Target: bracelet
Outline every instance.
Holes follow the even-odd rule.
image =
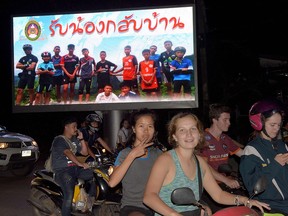
[[[246,207],[251,208],[252,206],[249,200],[247,200],[245,204]]]
[[[237,194],[234,198],[234,204],[237,206],[241,205],[240,204],[240,199],[238,195]]]

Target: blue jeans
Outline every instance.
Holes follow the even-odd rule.
[[[74,194],[74,189],[76,182],[78,178],[88,181],[90,180],[91,185],[88,193],[90,197],[91,196],[95,197],[96,193],[96,189],[95,182],[93,179],[93,170],[89,169],[83,169],[82,167],[74,166],[70,166],[72,167],[67,167],[61,170],[59,170],[55,171],[55,180],[61,187],[63,194],[63,201],[61,210],[62,214],[62,216],[71,216],[71,209],[72,201]]]

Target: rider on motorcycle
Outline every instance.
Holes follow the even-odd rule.
[[[83,155],[87,155],[87,146],[83,139],[83,135],[77,128],[77,118],[68,118],[63,121],[63,134],[55,137],[53,141],[51,151],[52,163],[53,171],[55,175],[55,180],[60,186],[63,192],[63,200],[61,212],[63,216],[71,216],[71,211],[72,201],[74,193],[74,188],[76,183],[79,178],[90,182],[91,186],[90,187],[89,194],[91,198],[95,197],[96,191],[95,183],[93,180],[93,171],[90,169],[88,164],[79,161],[76,156],[76,153],[80,153]]]
[[[100,136],[99,130],[100,130],[102,122],[102,119],[98,114],[94,113],[96,114],[90,114],[86,116],[85,120],[87,125],[85,126],[87,127],[80,128],[80,130],[83,134],[83,139],[87,142],[89,147],[88,151],[90,156],[95,159],[95,149],[99,148],[98,147],[97,145],[98,143],[104,148],[108,151],[113,154],[113,152],[109,146]]]
[[[240,171],[245,185],[250,194],[252,194],[254,185],[259,178],[264,176],[267,181],[267,186],[265,191],[254,198],[269,204],[273,212],[283,213],[288,216],[288,187],[287,183],[288,177],[288,147],[280,138],[280,131],[284,115],[284,106],[279,101],[269,100],[262,100],[254,104],[249,111],[249,119],[252,127],[255,131],[255,138],[248,143],[244,150],[244,154],[241,158],[240,165]]]

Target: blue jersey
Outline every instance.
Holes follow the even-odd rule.
[[[54,76],[59,76],[63,75],[63,73],[62,69],[60,65],[61,60],[61,56],[56,57],[55,55],[51,58],[51,62],[52,61],[54,65],[57,65],[56,64],[60,66],[53,66],[55,67],[55,72]]]
[[[189,59],[184,59],[186,58],[182,59],[182,61],[177,61],[176,59],[171,62],[171,66],[175,67],[176,69],[180,69],[184,68],[193,69],[192,61]],[[174,80],[191,80],[191,74],[174,74]]]
[[[44,83],[49,84],[51,84],[53,80],[53,75],[47,74],[49,73],[43,73],[45,74],[40,74],[39,77],[39,83],[44,84]],[[53,71],[55,70],[54,68],[54,64],[51,62],[43,62],[39,64],[37,68],[38,69]]]
[[[155,55],[150,55],[149,59],[152,60],[154,60],[155,64],[155,65],[157,68],[156,73],[156,77],[159,78],[161,77],[161,73],[160,62],[159,64],[160,60],[160,55],[158,54],[153,54]]]

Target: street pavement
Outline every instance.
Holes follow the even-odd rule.
[[[6,171],[5,172],[1,171],[0,174],[0,193],[1,191],[0,200],[0,216],[32,216],[32,207],[28,204],[27,200],[29,196],[30,190],[30,183],[33,178],[33,172],[29,175],[25,177],[17,177],[13,176],[10,172]],[[43,168],[43,160],[39,160],[34,170]]]

